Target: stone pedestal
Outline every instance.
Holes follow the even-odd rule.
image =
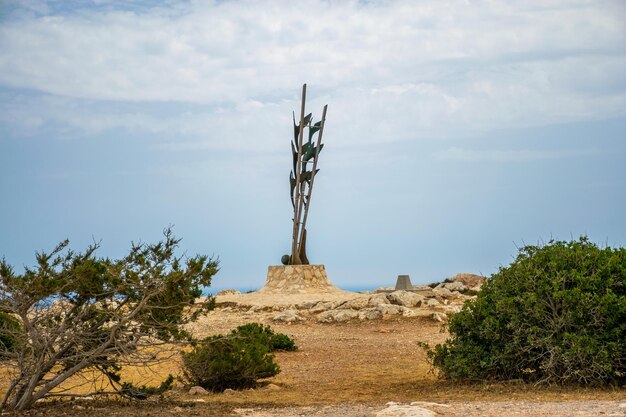
[[[324,265],[280,265],[278,266],[269,266],[265,286],[258,292],[271,293],[293,293],[298,294],[311,293],[330,292],[341,291],[332,285],[327,275]]]

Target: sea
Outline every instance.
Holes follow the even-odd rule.
[[[213,295],[222,290],[229,289],[234,289],[240,291],[241,293],[245,293],[259,290],[263,286],[255,286],[257,287],[249,286],[232,286],[226,287],[219,286],[215,287],[207,287],[203,288],[203,296]],[[363,285],[359,286],[349,285],[348,286],[336,285],[340,289],[353,292],[358,292],[373,291],[378,288],[385,286],[389,286],[394,284],[389,284],[385,285],[381,284],[382,285]]]

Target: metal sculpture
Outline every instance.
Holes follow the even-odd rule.
[[[305,116],[306,84],[302,86],[302,96],[300,122],[296,125],[295,114],[293,115],[294,133],[294,139],[291,143],[293,162],[293,166],[290,176],[291,200],[294,211],[291,256],[284,255],[281,260],[284,265],[308,265],[309,261],[306,254],[306,242],[307,236],[306,225],[315,177],[318,171],[317,166],[319,154],[324,146],[321,142],[323,133],[328,104],[324,106],[321,120],[312,124],[312,113]],[[307,141],[304,140],[305,128],[308,129]],[[312,140],[317,135],[316,141]]]

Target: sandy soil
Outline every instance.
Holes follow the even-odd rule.
[[[274,384],[273,388],[263,387],[239,392],[191,396],[182,388],[168,393],[164,401],[151,400],[141,403],[78,401],[45,405],[22,415],[58,415],[91,416],[96,414],[116,416],[170,416],[176,414],[188,416],[321,416],[505,416],[509,415],[580,416],[612,415],[626,416],[626,389],[592,389],[530,386],[518,383],[459,385],[441,381],[431,372],[424,353],[417,345],[418,340],[432,344],[442,342],[447,336],[438,323],[426,317],[401,318],[333,324],[321,324],[311,320],[295,324],[272,323],[275,310],[240,311],[229,304],[221,304],[220,308],[200,320],[193,328],[199,336],[227,332],[239,325],[253,321],[271,324],[275,330],[292,336],[300,349],[296,352],[277,353],[276,358],[282,370],[281,374],[265,382]],[[141,377],[142,382],[156,381],[178,370],[178,364],[174,361],[154,375]],[[233,301],[223,298],[220,302]]]

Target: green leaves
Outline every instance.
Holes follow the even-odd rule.
[[[312,117],[312,114],[310,113],[304,117],[304,123],[303,121],[304,126],[310,125],[309,124]]]
[[[323,127],[326,116],[327,106],[323,107],[322,120],[311,125],[312,119],[312,113],[308,114],[300,120],[300,125],[296,124],[295,113],[292,114],[294,130],[294,140],[291,145],[292,149],[293,161],[292,173],[290,175],[290,198],[294,208],[291,255],[288,259],[290,264],[308,264],[308,259],[306,255],[306,224],[314,177],[317,172],[317,158],[323,147],[321,143]],[[304,113],[306,97],[306,83],[302,89],[302,113]],[[307,137],[304,129],[309,128]],[[317,133],[317,141],[312,141]],[[312,162],[312,168],[306,166]]]
[[[291,189],[290,193],[292,205],[293,206],[295,207],[294,193],[296,185],[296,179],[293,175],[293,170],[290,174],[290,189]]]
[[[206,256],[176,256],[179,241],[168,227],[164,232],[164,240],[154,244],[134,244],[126,257],[115,260],[95,256],[98,244],[90,245],[84,253],[67,250],[67,241],[60,244],[50,253],[37,253],[37,264],[17,275],[5,260],[0,261],[0,311],[17,320],[18,326],[10,327],[10,323],[0,317],[0,358],[10,358],[18,369],[6,397],[13,408],[22,409],[30,407],[34,401],[50,396],[59,383],[86,368],[106,374],[124,352],[123,360],[127,362],[137,361],[144,364],[159,362],[159,358],[145,354],[154,346],[160,346],[189,338],[183,326],[214,307],[213,297],[196,301],[218,270],[218,262]],[[2,329],[11,331],[11,340],[2,337]],[[17,342],[20,347],[19,352],[13,351]]]
[[[301,183],[305,181],[310,183],[311,179],[312,179],[313,175],[312,171],[303,171],[301,174],[300,180]],[[316,176],[320,169],[316,169],[315,174]]]
[[[299,134],[300,130],[300,125],[295,123],[295,114],[293,114],[294,136],[294,143],[298,143]],[[312,117],[312,113],[310,113],[304,117],[303,122],[303,126],[305,127],[309,125]],[[313,134],[309,133],[309,142],[312,135]],[[320,123],[319,121],[316,125]],[[319,130],[319,126],[317,129]]]
[[[542,246],[526,246],[521,248],[516,260],[507,267],[503,267],[484,284],[475,301],[465,305],[459,313],[452,315],[449,324],[451,339],[428,353],[443,377],[453,379],[519,379],[536,382],[591,384],[626,383],[626,265],[626,248],[600,248],[584,237],[576,241],[551,241]]]
[[[321,121],[319,121],[309,128],[309,140],[307,141],[311,142],[312,138],[313,137],[315,133],[319,131],[321,126]]]
[[[308,146],[306,151],[305,153],[303,149],[303,161],[308,161],[317,154],[319,154],[323,148],[324,144],[319,145],[319,151],[317,151],[317,147],[313,146]]]
[[[278,340],[276,336],[287,336],[280,334],[275,334],[269,326],[265,326],[255,323],[251,323],[239,327],[226,336],[220,335],[210,336],[194,346],[191,351],[182,353],[184,377],[193,385],[198,385],[208,390],[221,392],[227,389],[237,389],[256,387],[257,379],[270,377],[279,373],[280,369],[274,361],[274,356],[271,352],[278,349],[295,350],[292,339],[290,344],[285,345],[285,339]]]
[[[305,125],[308,125],[309,131],[308,141],[302,144],[300,161],[302,166],[300,177],[300,184],[310,184],[313,177],[312,172],[306,170],[306,164],[312,161],[322,151],[324,144],[317,146],[312,142],[313,135],[321,130],[322,121],[316,122],[313,126],[309,125],[313,114],[309,113],[304,119]],[[292,159],[292,170],[289,177],[290,187],[290,197],[292,205],[295,209],[296,204],[295,197],[295,193],[298,181],[294,174],[297,170],[299,158],[299,152],[298,145],[299,125],[295,125],[295,113],[294,116],[294,141],[291,141]],[[316,169],[316,175],[319,169]]]

